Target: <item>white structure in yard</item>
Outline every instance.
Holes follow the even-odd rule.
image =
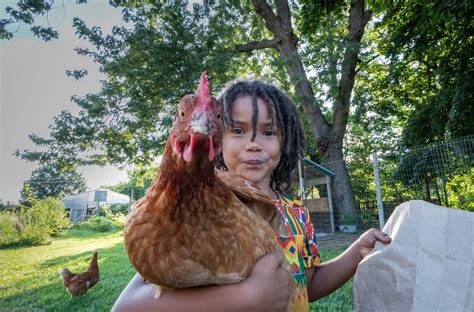
[[[81,221],[85,219],[95,211],[99,207],[104,205],[123,204],[130,204],[130,197],[126,195],[106,189],[99,188],[99,189],[89,191],[75,195],[66,196],[62,201],[66,209],[69,210],[69,215],[70,221],[75,222]]]

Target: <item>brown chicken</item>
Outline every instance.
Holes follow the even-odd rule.
[[[127,219],[124,236],[126,249],[131,262],[146,281],[170,288],[192,287],[201,285],[237,283],[248,276],[259,258],[272,251],[282,250],[276,242],[270,222],[277,228],[279,218],[272,200],[249,182],[235,175],[215,169],[215,156],[220,152],[222,140],[221,109],[216,99],[210,96],[209,84],[204,72],[196,95],[187,95],[180,100],[178,112],[175,117],[165,149],[158,174],[146,194],[133,208]]]
[[[91,262],[87,271],[82,273],[77,274],[73,273],[67,268],[63,268],[60,272],[63,279],[63,284],[67,291],[73,296],[77,296],[82,295],[90,288],[96,285],[100,278],[98,263],[98,254],[96,250],[93,255]]]

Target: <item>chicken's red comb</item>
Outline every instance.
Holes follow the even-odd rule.
[[[200,83],[198,87],[196,92],[196,96],[209,97],[210,97],[210,84],[207,78],[207,73],[205,70],[201,75]]]

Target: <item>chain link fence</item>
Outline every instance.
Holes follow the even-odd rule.
[[[427,201],[438,205],[474,211],[474,135],[446,142],[411,149],[380,151],[376,153],[376,166],[374,166],[374,155],[365,155],[355,156],[345,160],[341,166],[333,163],[321,164],[336,175],[349,174],[349,183],[336,187],[332,176],[332,192],[328,192],[327,184],[321,180],[319,185],[305,185],[306,204],[310,210],[311,218],[318,232],[346,231],[350,232],[355,229],[348,225],[355,225],[359,231],[380,226],[379,207],[383,207],[383,220],[387,220],[395,208],[400,204],[406,201],[415,199]],[[380,189],[380,197],[377,201],[377,185]],[[308,175],[306,166],[303,175]],[[375,171],[378,171],[378,179],[375,178]],[[331,211],[332,207],[333,221],[331,219]]]

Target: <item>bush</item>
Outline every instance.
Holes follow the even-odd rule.
[[[114,230],[117,228],[113,221],[103,216],[94,215],[87,219],[87,220],[80,222],[75,225],[75,227],[82,229],[94,231],[99,232],[105,232]]]
[[[32,207],[28,209],[23,209],[19,216],[23,227],[21,234],[22,241],[33,245],[44,244],[48,243],[51,236],[60,232],[69,226],[69,221],[66,216],[66,212],[62,203],[58,198],[49,197],[39,200],[35,200]]]
[[[56,198],[49,197],[41,200],[34,200],[31,208],[27,208],[23,207],[18,214],[5,212],[2,212],[0,219],[0,230],[1,234],[0,241],[0,245],[26,244],[31,245],[45,244],[49,242],[51,236],[60,232],[69,225],[69,221],[66,217],[66,212],[60,200]]]
[[[115,227],[123,229],[126,220],[126,216],[124,214],[118,213],[113,215],[109,218],[112,221],[115,226]]]
[[[460,209],[474,212],[474,168],[471,168],[470,171],[463,175],[458,175],[454,177],[448,182],[446,186],[449,196],[449,206]]]
[[[8,245],[17,244],[20,240],[20,225],[17,213],[6,211],[2,211],[0,214],[0,246],[4,246]]]
[[[116,228],[123,228],[125,221],[126,218],[125,214],[116,211],[111,209],[115,207],[120,207],[121,204],[116,204],[120,206],[111,205],[113,206],[104,205],[99,207],[98,212],[99,216],[102,216],[108,219],[113,223]],[[128,210],[128,208],[126,205],[125,208],[126,206]]]
[[[128,204],[112,204],[110,207],[111,212],[116,215],[119,214],[126,215],[128,214],[129,206]]]

